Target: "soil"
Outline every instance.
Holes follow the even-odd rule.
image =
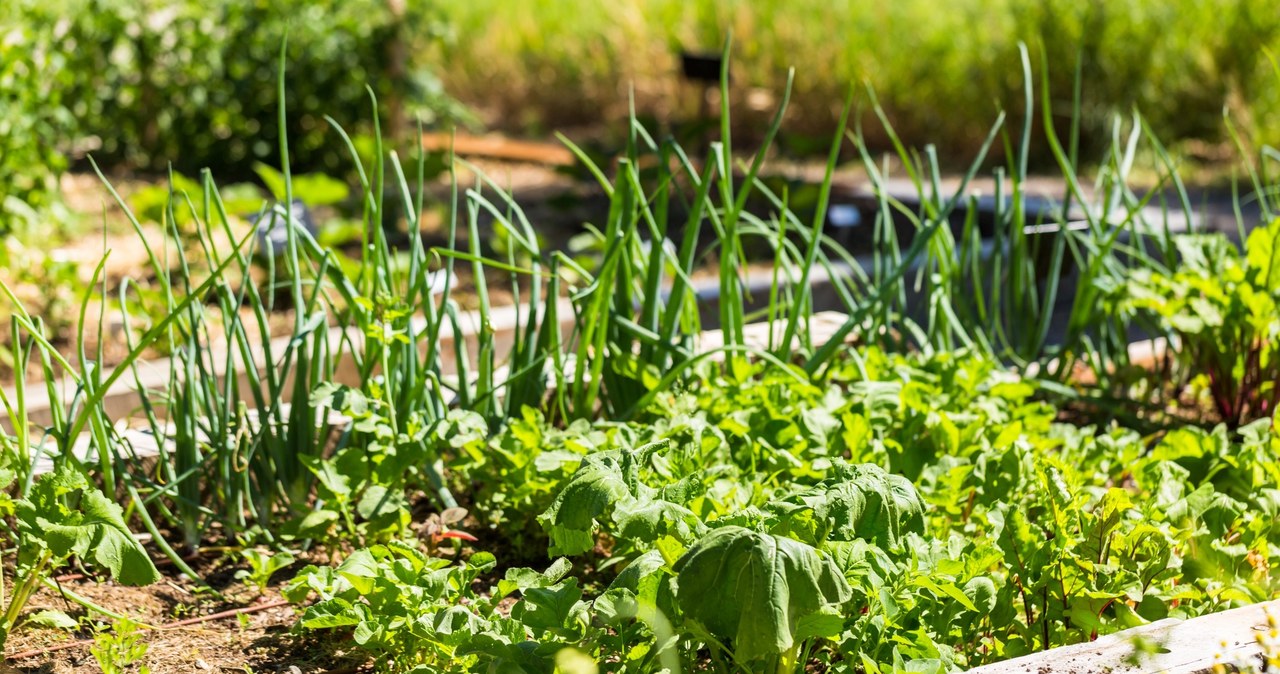
[[[341,641],[308,635],[294,635],[289,632],[296,620],[296,611],[281,598],[278,583],[262,594],[234,579],[235,568],[222,558],[196,564],[196,572],[207,579],[213,590],[202,588],[186,579],[170,575],[156,584],[142,588],[125,587],[109,581],[72,576],[59,584],[99,605],[155,629],[142,628],[138,641],[146,646],[145,655],[123,672],[138,672],[143,665],[153,674],[170,674],[200,672],[288,672],[292,674],[355,672],[366,666],[364,655],[349,652]],[[8,639],[6,664],[25,674],[96,674],[102,671],[92,652],[95,624],[109,635],[111,626],[100,618],[86,619],[86,611],[53,591],[44,588],[28,603],[27,614],[44,609],[62,610],[90,627],[76,633],[28,626],[21,627]],[[276,580],[287,578],[306,562],[301,562],[275,575]]]

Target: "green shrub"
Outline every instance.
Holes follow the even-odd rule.
[[[56,178],[67,164],[57,144],[71,125],[69,114],[62,103],[62,94],[58,88],[45,86],[52,75],[63,68],[65,55],[53,50],[34,50],[26,47],[40,28],[30,25],[6,29],[0,21],[0,235],[6,234],[23,224],[34,224],[36,213],[48,206],[56,193]]]
[[[276,56],[287,35],[289,76],[287,129],[296,167],[336,172],[350,165],[323,114],[357,130],[357,121],[369,120],[370,99],[364,83],[368,81],[383,103],[382,113],[412,119],[415,113],[452,112],[429,74],[418,68],[418,57],[445,34],[429,3],[409,0],[399,13],[385,0],[196,1],[192,0],[63,0],[43,1],[20,0],[0,15],[24,31],[22,50],[62,61],[38,82],[35,91],[57,91],[74,125],[74,133],[61,136],[65,150],[76,137],[101,165],[124,164],[134,168],[163,170],[171,160],[175,169],[193,175],[206,166],[224,175],[249,176],[255,160],[278,164]],[[43,108],[33,100],[17,107],[17,116],[41,118]]]

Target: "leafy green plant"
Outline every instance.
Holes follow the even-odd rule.
[[[83,564],[103,571],[124,585],[146,585],[158,580],[159,574],[149,556],[126,526],[121,508],[88,483],[83,473],[65,465],[54,472],[41,476],[23,498],[11,501],[0,499],[0,508],[11,509],[16,521],[15,586],[6,594],[0,585],[0,605],[5,609],[0,624],[0,648],[21,618],[23,608],[37,589],[51,582],[52,573],[67,564],[73,556]]]
[[[375,0],[294,4],[286,6],[163,0],[123,5],[99,0],[59,0],[50,4],[24,0],[6,4],[0,18],[24,32],[23,53],[55,56],[59,67],[31,74],[64,98],[60,115],[72,137],[96,140],[95,158],[103,165],[121,163],[135,168],[162,170],[168,165],[191,176],[208,167],[245,178],[252,161],[279,160],[272,63],[286,32],[291,40],[288,56],[298,75],[289,93],[292,112],[284,121],[299,165],[331,173],[345,172],[350,166],[320,119],[319,108],[345,123],[354,124],[367,110],[365,82],[371,82],[390,111],[409,121],[418,113],[433,119],[466,115],[463,109],[442,93],[419,56],[448,36],[448,27],[431,4],[414,2],[397,5]],[[50,120],[39,102],[24,100],[15,108],[21,119]]]
[[[478,594],[473,587],[477,578],[494,567],[494,557],[480,552],[465,564],[451,565],[447,560],[431,559],[411,547],[393,544],[359,550],[336,568],[307,567],[285,588],[285,596],[297,602],[315,593],[319,599],[305,610],[297,623],[302,629],[351,629],[356,643],[376,657],[378,663],[395,671],[457,671],[466,665],[458,659],[467,657],[463,647],[469,638],[489,627],[489,623],[508,624],[495,612],[493,601]]]
[[[1152,314],[1161,330],[1177,341],[1173,351],[1179,362],[1182,386],[1175,386],[1174,395],[1193,378],[1204,381],[1214,411],[1222,420],[1238,425],[1256,418],[1273,416],[1280,401],[1280,278],[1280,219],[1254,229],[1247,239],[1243,256],[1223,235],[1203,235],[1176,239],[1182,262],[1172,273],[1135,273],[1125,288],[1127,295],[1120,303],[1122,309]]]
[[[58,195],[57,180],[68,164],[61,141],[73,125],[68,103],[64,103],[63,90],[46,86],[66,64],[66,55],[55,50],[32,49],[36,37],[52,27],[50,23],[40,22],[14,25],[0,20],[5,26],[5,34],[0,39],[0,99],[0,128],[4,132],[0,144],[0,227],[0,236],[35,232],[41,220],[53,214]],[[0,19],[4,18],[11,9],[0,10]]]
[[[801,646],[807,638],[839,636],[842,609],[854,594],[836,565],[802,542],[731,526],[719,528],[690,547],[673,567],[679,587],[678,600],[685,616],[697,621],[714,635],[732,642],[734,658],[741,662],[763,657],[775,661],[763,671],[794,671],[801,661]]]
[[[568,644],[610,671],[627,671],[622,654],[642,644],[677,643],[668,653],[683,665],[726,671],[775,671],[817,661],[832,671],[944,671],[1076,641],[1166,617],[1199,615],[1216,607],[1273,596],[1277,589],[1266,577],[1274,486],[1280,479],[1267,457],[1280,441],[1267,419],[1233,432],[1181,429],[1149,449],[1133,431],[1085,429],[1054,423],[1055,409],[1033,398],[1037,388],[977,354],[892,355],[873,348],[843,354],[823,385],[791,386],[776,366],[757,366],[744,383],[719,369],[702,369],[699,386],[656,399],[642,423],[599,422],[571,433],[592,446],[570,476],[553,467],[576,456],[556,448],[545,462],[555,498],[540,520],[554,549],[591,559],[601,569],[621,569],[602,592],[569,595],[591,621],[616,632],[608,637],[579,627],[549,635],[525,624],[544,653]],[[774,552],[806,561],[723,579],[739,584],[718,593],[714,574],[724,554],[761,558]],[[750,611],[719,611],[726,603],[771,596],[771,606],[791,606],[786,618],[742,625]],[[795,602],[770,595],[772,573],[814,571],[789,581]],[[912,482],[874,466],[846,465],[834,452],[913,474]],[[792,448],[787,465],[764,460],[783,443]],[[514,425],[503,432],[537,438],[540,428]],[[566,598],[564,618],[580,626]]]
[[[815,545],[821,545],[829,540],[842,541],[869,540],[886,549],[900,549],[909,533],[924,534],[925,504],[910,481],[899,475],[888,474],[876,465],[847,465],[842,462],[833,462],[830,477],[809,488],[770,502],[764,508],[778,519],[772,530]]]
[[[270,553],[256,548],[247,548],[240,551],[241,558],[248,564],[249,568],[236,571],[235,577],[256,588],[260,594],[265,593],[271,579],[277,572],[287,568],[294,563],[295,557],[289,552]]]
[[[348,441],[339,446],[330,457],[309,456],[304,459],[305,466],[316,475],[318,500],[315,507],[293,521],[285,530],[295,537],[331,540],[335,526],[348,537],[376,542],[405,537],[409,523],[408,502],[405,494],[416,467],[426,460],[421,441],[427,429],[417,420],[406,420],[409,424],[408,433],[396,433],[387,417],[385,402],[368,399],[359,391],[333,385],[322,385],[312,395],[312,404],[321,411],[335,406],[354,421]]]
[[[137,624],[126,619],[116,621],[108,627],[98,631],[89,650],[104,674],[123,674],[134,670],[134,665],[146,658],[149,648],[147,642],[141,640],[142,633]],[[148,674],[150,670],[147,665],[139,665],[136,671],[140,674]]]
[[[539,519],[551,539],[551,554],[579,554],[594,547],[596,523],[608,512],[624,540],[643,541],[673,535],[685,544],[691,543],[703,529],[693,512],[682,504],[702,491],[697,480],[676,483],[664,488],[657,488],[641,483],[639,476],[641,464],[657,452],[669,446],[668,442],[660,441],[632,449],[596,452],[583,458],[577,470],[559,489],[555,499]]]
[[[344,630],[383,669],[407,672],[490,670],[554,671],[560,654],[606,671],[948,671],[1067,643],[1166,617],[1185,617],[1278,594],[1269,575],[1280,489],[1273,422],[1145,435],[1120,426],[1082,427],[1056,423],[1073,365],[1122,366],[1128,317],[1106,314],[1095,301],[1138,268],[1159,271],[1176,257],[1168,234],[1135,215],[1144,203],[1124,183],[1143,133],[1137,127],[1112,149],[1101,197],[1084,205],[1074,148],[1054,147],[1086,226],[1072,230],[1061,212],[1048,239],[1032,242],[1026,207],[1030,121],[1010,150],[1011,199],[997,198],[999,246],[982,245],[973,198],[939,189],[937,153],[898,151],[921,200],[916,210],[893,201],[878,174],[877,251],[867,269],[823,231],[844,135],[833,138],[811,220],[762,177],[770,142],[739,166],[733,147],[727,72],[722,74],[720,136],[701,168],[671,139],[658,140],[633,118],[623,158],[611,164],[583,162],[610,199],[605,219],[589,228],[594,257],[547,251],[514,197],[483,175],[466,191],[454,183],[445,244],[429,250],[417,235],[397,251],[382,224],[400,200],[407,232],[421,231],[427,160],[420,152],[408,169],[375,131],[372,154],[333,123],[356,168],[362,237],[356,273],[283,212],[286,239],[265,286],[253,281],[254,232],[241,233],[209,171],[190,183],[174,176],[161,219],[166,241],[151,240],[130,214],[150,263],[155,293],[121,287],[119,305],[128,320],[146,303],[151,321],[124,321],[128,354],[119,370],[103,371],[101,350],[85,346],[88,298],[81,303],[75,355],[64,355],[9,288],[14,371],[38,366],[57,405],[47,426],[30,422],[21,374],[15,399],[0,398],[15,425],[0,445],[19,498],[1,502],[22,567],[44,572],[75,557],[135,583],[155,578],[149,559],[125,527],[122,511],[90,486],[75,448],[88,435],[93,479],[123,499],[178,571],[199,578],[172,546],[198,547],[211,530],[239,541],[360,547],[337,567],[308,567],[285,590],[302,608],[299,630]],[[102,398],[124,376],[142,384],[136,361],[158,346],[171,355],[167,385],[142,391],[141,414],[161,451],[155,471],[140,471]],[[308,188],[336,199],[340,189],[324,179],[294,190],[283,71],[277,81],[280,170],[261,171],[279,206]],[[1047,341],[1058,285],[1035,269],[1044,245],[1054,273],[1070,259],[1082,278],[1063,345]],[[825,344],[811,330],[816,270],[825,271],[848,318]],[[721,346],[700,351],[701,315],[694,279],[705,258],[714,273]],[[545,570],[502,568],[484,546],[510,539],[525,553],[564,555]],[[758,245],[777,263],[767,297],[754,305],[741,271]],[[438,542],[461,517],[460,499],[488,531],[440,560]],[[495,278],[510,282],[515,328],[500,340],[488,288]],[[453,293],[455,264],[469,265],[478,312],[467,318]],[[284,556],[254,552],[245,578],[263,585]],[[39,581],[21,574],[6,631]],[[775,320],[763,343],[748,339],[746,324],[757,317]],[[34,478],[33,450],[55,463],[54,477]],[[438,514],[415,533],[411,515],[433,500]],[[765,132],[771,142],[787,109],[788,87]],[[71,376],[76,397],[59,398],[54,374]],[[1022,54],[1027,110],[1034,100],[1029,56]],[[853,135],[866,166],[876,168],[866,136]],[[894,212],[904,216],[914,238],[899,243]],[[484,247],[481,220],[490,220],[500,246]],[[923,291],[928,312],[914,314],[907,297]],[[278,310],[287,310],[285,339],[273,339]],[[480,328],[471,344],[459,339],[472,318]],[[763,217],[747,204],[763,199],[773,212]],[[169,244],[186,239],[177,260],[168,259]],[[240,367],[248,385],[219,375]],[[950,215],[966,217],[958,236]]]

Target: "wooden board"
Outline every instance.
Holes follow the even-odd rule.
[[[1100,673],[1117,674],[1136,673],[1199,674],[1210,672],[1216,663],[1229,664],[1261,658],[1262,651],[1257,641],[1257,636],[1271,630],[1268,613],[1280,619],[1280,601],[1271,601],[1186,620],[1169,619],[1102,637],[1092,642],[1061,647],[969,670],[971,674],[1087,674]],[[1135,657],[1135,643],[1141,641],[1152,647],[1146,655]]]
[[[473,136],[464,134],[424,133],[422,139],[422,147],[429,151],[449,151],[451,147],[455,155],[463,157],[473,157],[556,166],[569,166],[575,164],[577,160],[573,153],[564,146],[556,144],[517,140],[500,136]]]

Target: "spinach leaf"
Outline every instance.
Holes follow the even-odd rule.
[[[159,574],[147,553],[125,524],[120,506],[112,502],[98,490],[91,487],[83,474],[65,465],[56,471],[42,476],[35,484],[27,498],[14,502],[23,544],[46,549],[56,562],[74,555],[106,571],[116,580],[127,585],[146,585],[159,580]]]
[[[851,465],[838,463],[833,466],[833,476],[810,488],[772,502],[769,507],[779,520],[774,529],[775,533],[791,535],[818,546],[829,540],[838,541],[868,540],[886,548],[898,548],[906,532],[923,533],[925,503],[909,480],[901,476],[889,474],[877,466],[869,464]]]
[[[696,620],[715,636],[730,640],[739,659],[752,659],[784,653],[796,646],[797,634],[806,617],[847,604],[854,593],[835,565],[812,547],[794,540],[728,525],[715,530],[691,547],[675,565],[678,585],[678,603],[685,616]]]

